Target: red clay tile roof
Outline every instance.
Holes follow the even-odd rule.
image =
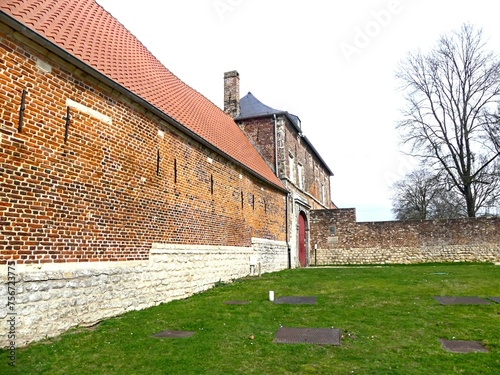
[[[56,44],[80,60],[148,102],[229,156],[269,182],[283,189],[282,184],[231,118],[209,100],[180,80],[156,59],[125,27],[93,0],[0,0],[0,9],[41,36]]]

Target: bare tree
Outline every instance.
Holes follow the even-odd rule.
[[[443,218],[454,218],[467,216],[459,202],[457,195],[453,191],[448,189],[441,176],[432,174],[431,171],[422,168],[413,171],[409,173],[400,180],[394,183],[392,187],[393,193],[392,201],[393,203],[393,212],[397,220],[421,220]]]
[[[408,174],[402,179],[394,183],[392,189],[394,192],[393,199],[393,212],[397,220],[423,220],[428,219],[428,211],[430,203],[436,193],[433,187],[435,187],[434,178],[429,176],[426,170],[417,170]]]
[[[403,119],[398,125],[404,143],[411,145],[411,154],[419,157],[438,172],[444,172],[451,188],[456,190],[464,199],[467,216],[474,217],[487,204],[498,201],[499,190],[500,128],[498,119],[495,115],[500,101],[500,61],[496,55],[486,49],[482,31],[466,23],[460,30],[441,37],[435,48],[425,55],[420,52],[408,55],[397,71],[397,77],[402,84],[408,106],[403,113]]]

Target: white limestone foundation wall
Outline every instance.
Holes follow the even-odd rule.
[[[323,265],[372,264],[404,264],[456,262],[477,262],[494,263],[500,261],[500,245],[491,245],[486,244],[477,246],[471,245],[458,245],[407,247],[402,247],[384,248],[380,247],[366,248],[356,248],[348,249],[331,247],[326,249],[320,248],[317,249],[317,265]]]
[[[250,275],[250,257],[256,259],[262,273],[278,271],[287,267],[286,243],[253,238],[251,247],[229,247],[153,244],[149,261],[111,262],[57,263],[34,265],[0,265],[1,278],[0,289],[0,347],[5,348],[10,346],[21,347],[31,342],[58,335],[71,328],[78,326],[89,326],[131,310],[139,310],[177,299],[181,299],[211,288],[218,281],[227,282]]]

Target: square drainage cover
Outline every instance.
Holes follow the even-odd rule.
[[[500,297],[489,297],[488,299],[495,302],[500,304]]]
[[[187,331],[169,330],[165,330],[152,335],[152,337],[163,338],[186,338],[192,336],[196,332]]]
[[[273,342],[276,343],[290,344],[299,343],[306,343],[324,345],[340,345],[340,330],[331,328],[289,328],[281,327],[276,333]]]
[[[232,300],[228,301],[225,301],[224,304],[233,305],[242,305],[249,304],[249,301]]]
[[[445,340],[441,339],[442,346],[444,350],[451,352],[458,353],[483,352],[489,352],[480,342],[474,341],[452,340]]]
[[[443,305],[475,305],[490,304],[490,302],[482,298],[478,297],[451,297],[435,296],[434,299],[435,299]]]
[[[286,296],[284,297],[279,297],[273,302],[276,304],[316,304],[316,297],[298,296]]]

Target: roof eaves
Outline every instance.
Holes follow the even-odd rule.
[[[296,125],[291,114],[289,112],[285,111],[275,111],[277,112],[269,113],[263,113],[255,115],[249,115],[243,116],[239,115],[234,118],[235,121],[252,119],[257,118],[269,117],[283,115],[287,117],[290,122],[299,133],[302,129]],[[297,115],[296,118],[300,120]]]
[[[313,151],[314,152],[316,156],[320,161],[328,172],[329,172],[330,176],[334,176],[333,172],[331,170],[323,159],[318,152],[314,147],[307,137],[305,135],[301,135],[304,140]]]
[[[328,166],[319,153],[315,148],[310,141],[302,132],[301,126],[297,126],[294,121],[292,116],[289,112],[283,112],[290,122],[294,127],[307,144],[312,150],[316,157],[318,158],[325,168],[330,174],[330,177],[334,175],[330,168]],[[298,116],[292,115],[294,116],[299,120],[299,125],[300,123],[300,119]]]
[[[300,125],[301,122],[299,117],[291,114],[288,112],[284,112],[285,115],[289,120],[295,128],[299,133],[302,131],[301,128],[301,126],[296,124],[293,118],[294,116],[297,120],[298,119]]]
[[[267,117],[272,117],[276,115],[284,115],[287,113],[282,111],[281,112],[269,113],[264,113],[256,115],[238,116],[234,118],[234,121],[236,121],[252,119]]]
[[[75,56],[14,18],[3,11],[0,11],[0,21],[3,22],[13,29],[45,48],[59,57],[69,62],[86,73],[114,89],[139,104],[159,117],[171,125],[175,127],[213,151],[230,160],[236,165],[240,167],[259,179],[280,190],[283,192],[287,192],[286,188],[271,181],[245,165],[226,153],[162,111],[112,79],[105,75]]]

